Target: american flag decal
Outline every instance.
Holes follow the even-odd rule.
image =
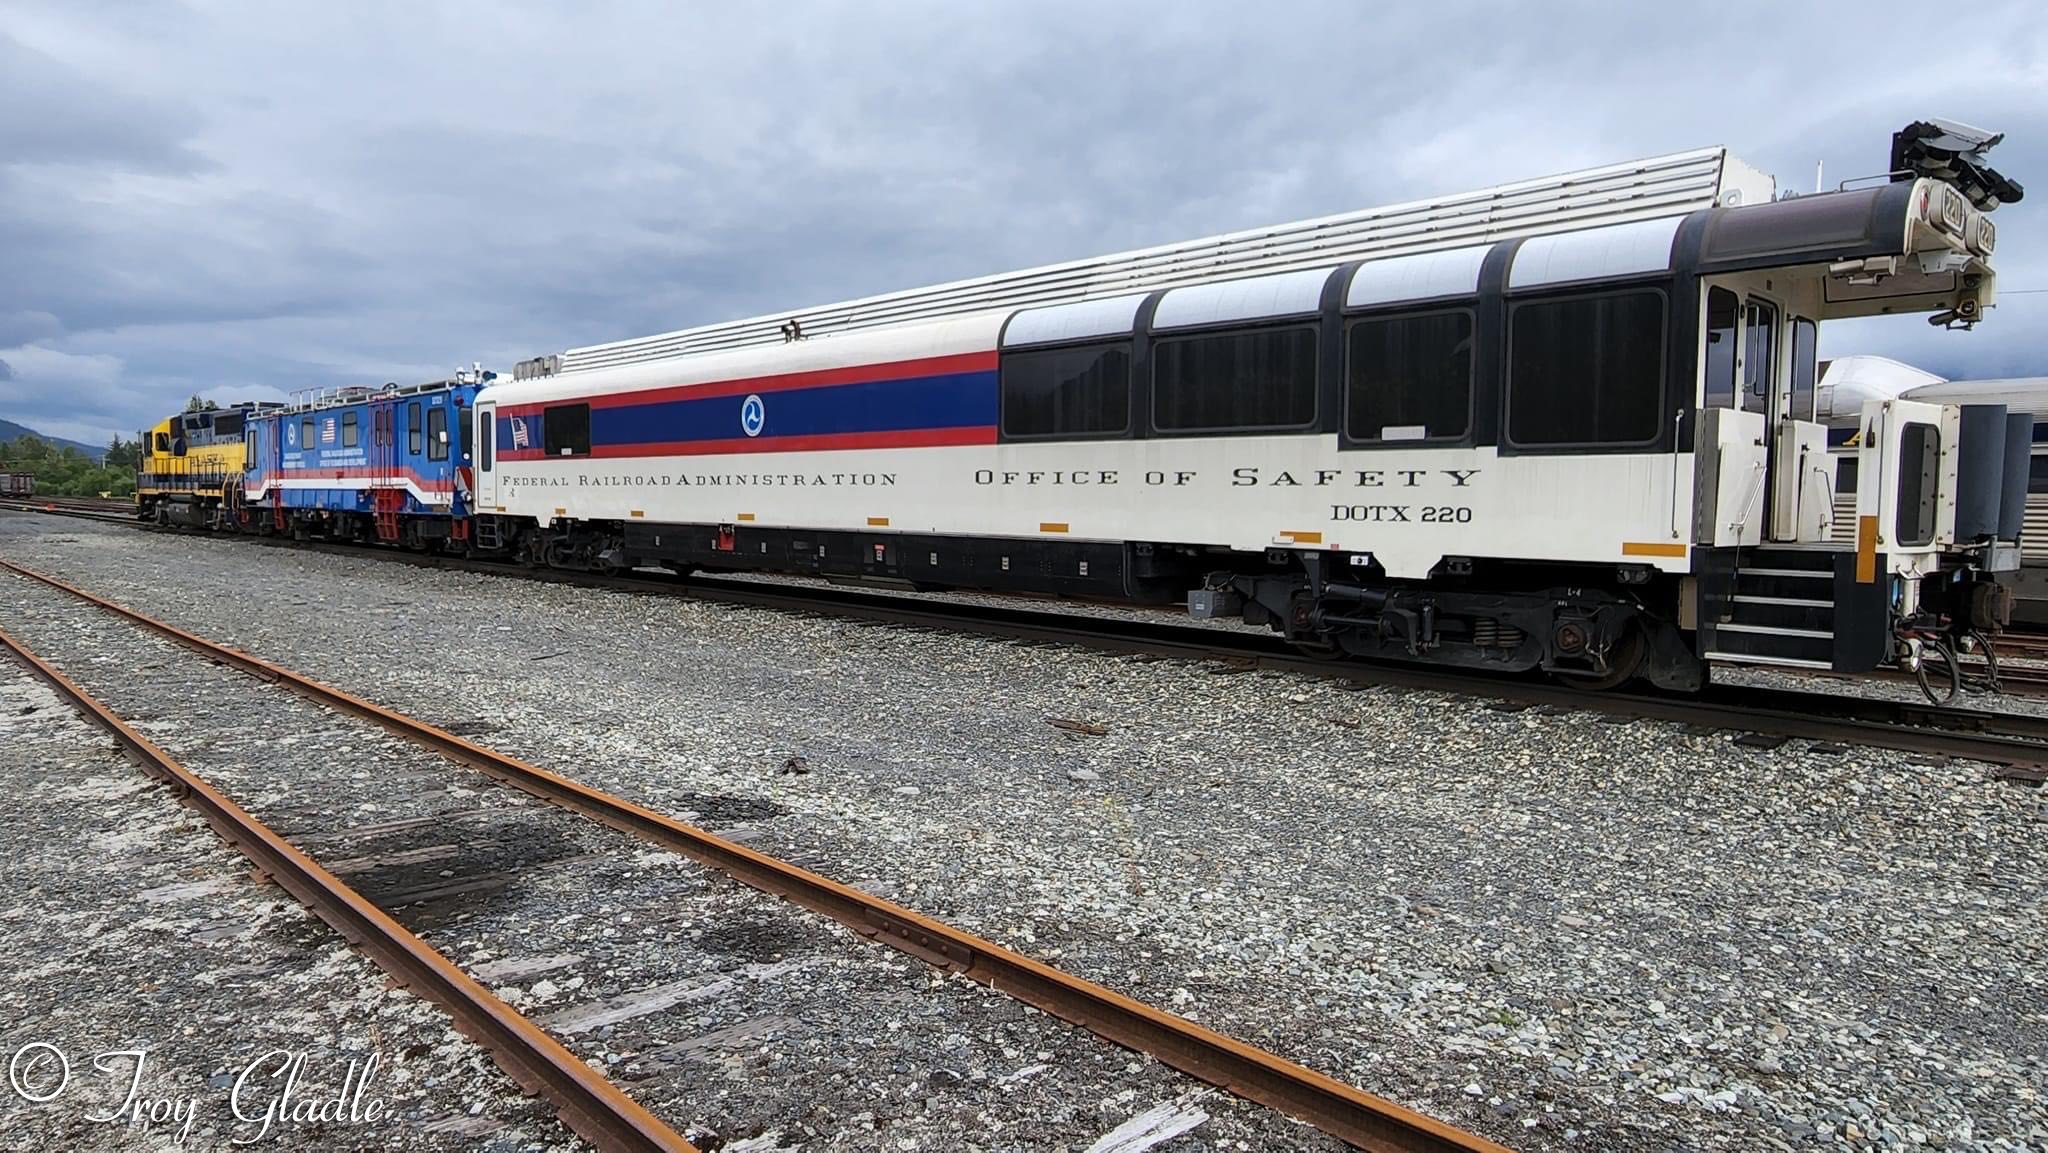
[[[512,437],[512,447],[516,449],[524,449],[530,447],[530,440],[528,430],[524,419],[518,416],[511,416],[510,420]]]
[[[336,442],[336,418],[329,417],[321,422],[320,442],[324,445],[330,445]]]

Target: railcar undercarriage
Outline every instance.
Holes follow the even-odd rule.
[[[808,531],[740,526],[573,522],[543,526],[501,518],[503,524],[477,534],[479,543],[502,539],[501,552],[536,566],[611,573],[649,564],[684,572],[754,571],[907,585],[922,590],[955,589],[1072,596],[1128,603],[1171,603],[1185,593],[1191,615],[1269,626],[1306,651],[1376,660],[1403,660],[1514,673],[1540,670],[1586,688],[1605,689],[1638,679],[1675,691],[1696,691],[1706,683],[1705,667],[1671,617],[1649,606],[1677,603],[1676,585],[1645,570],[1601,571],[1613,580],[1604,586],[1582,566],[1501,566],[1474,577],[1470,562],[1452,562],[1441,582],[1418,583],[1373,579],[1378,569],[1329,571],[1321,554],[1282,552],[1271,557],[1151,542],[1069,542]]]
[[[1414,661],[1505,672],[1545,671],[1584,688],[1606,689],[1640,678],[1666,690],[1697,691],[1706,683],[1705,667],[1672,621],[1654,613],[1632,589],[1560,583],[1532,588],[1474,588],[1468,561],[1461,564],[1455,587],[1371,579],[1334,579],[1313,553],[1304,556],[1304,571],[1275,575],[1214,574],[1189,597],[1190,614],[1203,619],[1240,617],[1248,623],[1268,625],[1305,650],[1373,659]]]

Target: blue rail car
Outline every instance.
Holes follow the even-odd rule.
[[[234,522],[245,531],[368,541],[414,548],[465,546],[469,538],[472,422],[467,418],[478,389],[495,376],[487,372],[460,372],[452,379],[410,386],[329,390],[249,420],[241,504]]]

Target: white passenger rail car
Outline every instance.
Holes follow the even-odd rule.
[[[1889,400],[1867,411],[1853,544],[1833,540],[1833,472],[1814,408],[1816,325],[1833,317],[1920,314],[1968,328],[1993,301],[1991,209],[2020,190],[1981,164],[1985,139],[1922,123],[1894,138],[1893,177],[1878,185],[1778,201],[1769,178],[1713,148],[1444,198],[566,352],[529,361],[476,398],[478,542],[554,565],[768,570],[1188,604],[1197,616],[1243,616],[1311,650],[1556,674],[1601,687],[1640,677],[1673,689],[1698,688],[1714,661],[1858,671],[1913,657],[1930,639],[1999,626],[1997,504],[2008,492],[2005,415]]]

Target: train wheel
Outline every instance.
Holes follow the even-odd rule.
[[[1632,680],[1639,672],[1647,651],[1647,646],[1640,629],[1630,627],[1625,629],[1608,654],[1608,669],[1602,673],[1570,673],[1554,670],[1553,675],[1568,686],[1590,692],[1602,692],[1614,689]]]

